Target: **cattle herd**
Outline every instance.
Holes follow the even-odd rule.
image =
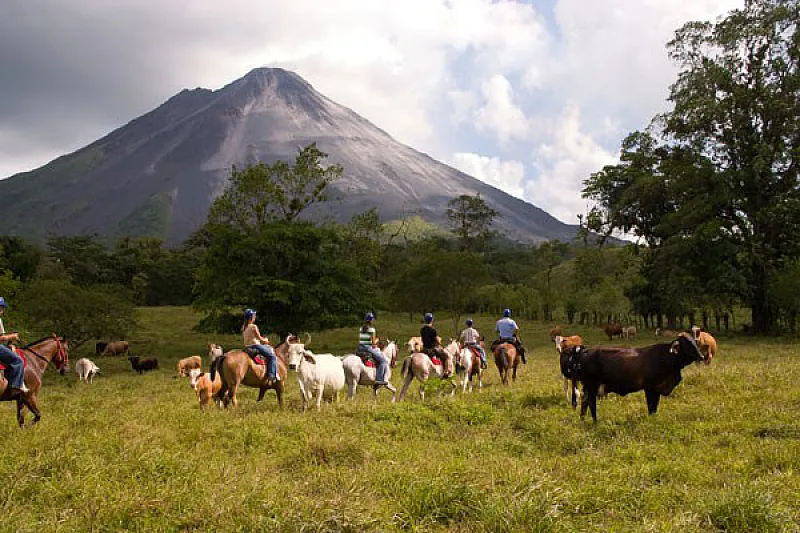
[[[668,341],[643,347],[603,346],[587,347],[580,335],[565,335],[560,326],[555,326],[548,331],[558,353],[560,370],[564,379],[564,394],[574,409],[580,402],[582,419],[588,409],[593,419],[597,421],[597,398],[612,392],[622,396],[644,390],[648,414],[656,414],[661,396],[668,396],[680,382],[682,369],[694,362],[710,363],[717,354],[717,343],[713,336],[696,326],[686,331],[656,329],[655,333]],[[288,336],[287,367],[296,372],[305,410],[315,395],[318,409],[324,393],[337,399],[346,382],[349,390],[348,398],[352,399],[357,385],[373,385],[375,378],[374,366],[352,354],[339,357],[329,354],[314,354],[296,337]],[[202,369],[202,357],[195,355],[180,360],[176,366],[176,377],[188,377],[202,411],[214,401],[220,406],[228,404],[219,373],[213,378]],[[464,392],[475,374],[481,381],[481,373],[476,355],[451,340],[446,349],[451,355],[452,373],[456,379],[461,376]],[[139,373],[159,368],[157,359],[129,355],[129,344],[126,340],[96,344],[96,355],[127,355],[133,370]],[[403,375],[406,379],[400,400],[414,377],[420,380],[420,397],[424,399],[424,383],[430,377],[447,378],[446,363],[439,362],[439,366],[432,364],[424,376],[411,374],[410,365],[404,365]],[[100,370],[90,359],[82,358],[75,364],[79,380],[91,383]],[[638,334],[635,326],[624,327],[620,324],[608,324],[602,329],[609,338],[633,338]],[[240,349],[225,353],[219,345],[208,344],[209,365]],[[397,357],[397,347],[395,341],[385,341],[384,354],[394,367]],[[264,377],[264,367],[251,360],[249,371],[260,379]],[[413,338],[408,342],[409,358],[420,355]],[[389,384],[394,403],[396,390]],[[450,394],[455,394],[456,386],[453,382]],[[373,388],[375,399],[380,387]]]

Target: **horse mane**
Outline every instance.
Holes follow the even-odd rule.
[[[41,338],[35,341],[29,343],[23,346],[22,349],[27,349],[33,346],[43,343],[44,341],[51,340],[54,338],[52,335],[48,335]]]

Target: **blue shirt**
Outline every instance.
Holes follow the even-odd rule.
[[[499,334],[500,338],[513,338],[515,330],[519,329],[517,323],[512,319],[507,317],[497,321],[496,326],[496,330]]]

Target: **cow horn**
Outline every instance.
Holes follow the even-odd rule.
[[[305,333],[307,340],[305,344],[306,345],[310,345],[311,343],[311,337],[309,333],[307,332]]]

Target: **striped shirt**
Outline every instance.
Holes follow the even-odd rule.
[[[359,345],[364,346],[372,346],[372,338],[376,335],[376,331],[374,327],[369,327],[365,331],[363,327],[359,332]]]
[[[460,336],[460,340],[465,344],[478,344],[480,340],[480,336],[477,330],[473,328],[467,328],[462,331]]]

